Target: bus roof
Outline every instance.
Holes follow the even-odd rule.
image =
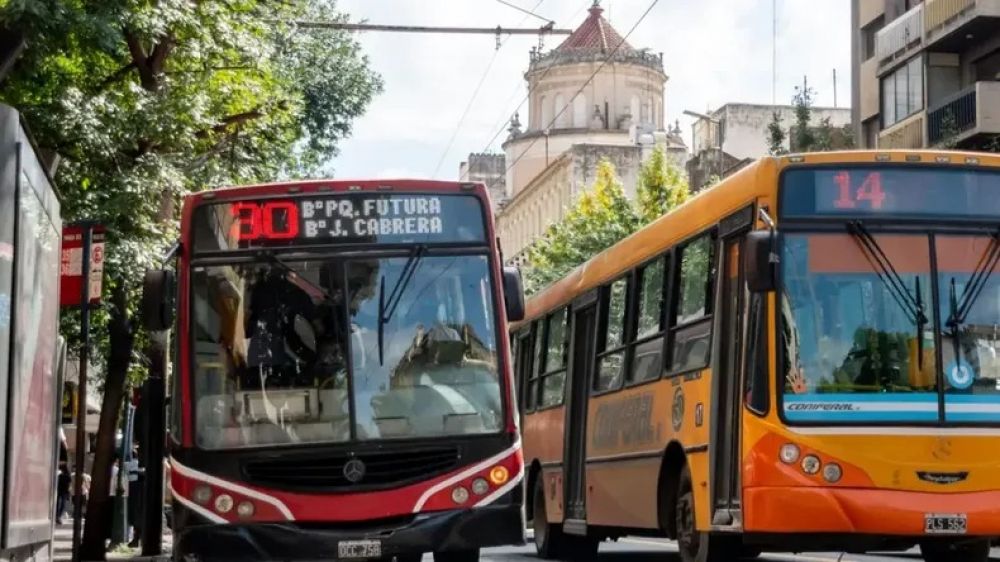
[[[774,209],[775,180],[781,170],[788,167],[831,164],[900,163],[916,166],[929,164],[942,165],[1000,167],[1000,155],[988,153],[932,150],[852,150],[844,151],[792,154],[758,159],[714,186],[700,192],[681,205],[580,265],[567,275],[527,299],[525,319],[511,327],[515,330],[591,289],[606,284],[622,273],[660,254],[665,250],[718,223],[721,219],[760,198]]]
[[[194,193],[185,197],[185,206],[199,204],[205,200],[223,200],[264,196],[271,195],[322,192],[375,191],[390,193],[394,191],[411,192],[469,192],[488,201],[490,194],[482,182],[469,182],[411,179],[364,179],[358,180],[336,179],[307,179],[234,186],[230,186]]]

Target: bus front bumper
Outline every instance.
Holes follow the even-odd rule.
[[[363,560],[363,558],[340,558],[341,545],[356,541],[377,541],[382,559],[405,554],[462,550],[493,546],[524,544],[522,508],[516,505],[492,505],[478,508],[419,514],[401,521],[340,524],[333,522],[308,522],[221,524],[193,524],[174,532],[174,560],[192,561],[237,560]],[[361,554],[354,545],[355,554]]]
[[[817,487],[756,487],[744,489],[743,499],[744,531],[751,533],[812,533],[869,534],[885,536],[943,538],[958,535],[971,537],[1000,536],[1000,491],[990,491],[955,493],[937,493],[857,488]],[[928,531],[928,519],[937,517],[965,518],[966,524],[964,532],[941,533]]]

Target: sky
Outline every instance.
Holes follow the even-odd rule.
[[[538,45],[538,36],[506,36],[497,51],[495,35],[473,35],[366,32],[355,35],[384,83],[384,90],[354,124],[352,136],[341,143],[339,154],[326,166],[337,178],[413,178],[458,179],[459,164],[472,152],[501,151],[507,122],[519,104],[523,124],[527,111],[525,74],[531,47]],[[684,139],[690,144],[691,118],[683,115],[684,109],[703,112],[728,102],[759,103],[788,103],[805,75],[816,91],[816,105],[834,106],[833,70],[837,70],[837,107],[850,106],[850,2],[846,0],[659,0],[627,40],[634,47],[663,53],[666,75],[665,114],[670,124],[679,119]],[[354,20],[377,24],[480,27],[536,27],[544,23],[496,0],[340,0],[337,6]],[[592,0],[504,0],[555,21],[557,28],[575,29],[585,19]],[[624,37],[654,0],[601,0],[605,16]],[[545,37],[544,49],[555,48],[565,36]],[[777,55],[776,89],[772,87],[772,45]],[[777,40],[772,44],[774,23],[772,5],[777,5]]]

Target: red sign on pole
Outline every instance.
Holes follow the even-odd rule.
[[[61,291],[60,304],[64,307],[75,307],[81,305],[81,292],[83,280],[83,259],[84,227],[76,226],[66,226],[63,230],[61,261]],[[102,286],[104,255],[104,228],[94,225],[90,256],[90,287],[89,291],[91,304],[100,303]]]

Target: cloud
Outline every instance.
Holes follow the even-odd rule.
[[[387,177],[388,170],[431,178],[441,161],[436,178],[457,179],[459,163],[472,151],[499,150],[505,131],[488,147],[489,140],[507,125],[505,121],[526,93],[523,75],[528,63],[528,51],[539,42],[535,36],[510,36],[498,52],[493,35],[416,34],[367,32],[358,36],[374,67],[385,79],[385,91],[355,124],[353,137],[342,143],[341,154],[329,164],[339,177]],[[701,111],[729,102],[771,103],[772,96],[772,1],[778,6],[777,77],[775,96],[778,103],[789,103],[795,88],[807,74],[819,105],[833,105],[833,69],[837,71],[837,102],[843,108],[850,104],[850,52],[849,3],[841,0],[660,0],[628,41],[634,46],[664,53],[667,86],[665,114],[670,122],[678,119],[688,138],[690,121],[681,113],[686,109]],[[341,0],[339,6],[354,20],[365,19],[372,23],[482,27],[509,26],[532,27],[542,23],[493,0]],[[581,23],[592,0],[542,0],[536,12],[556,21],[557,27],[574,28]],[[650,4],[645,0],[604,0],[605,14],[623,36]],[[484,82],[461,128],[455,129],[480,79]],[[545,49],[555,47],[563,37],[548,37]],[[539,0],[511,0],[520,6],[531,7]],[[445,148],[454,133],[455,139],[446,155]]]

